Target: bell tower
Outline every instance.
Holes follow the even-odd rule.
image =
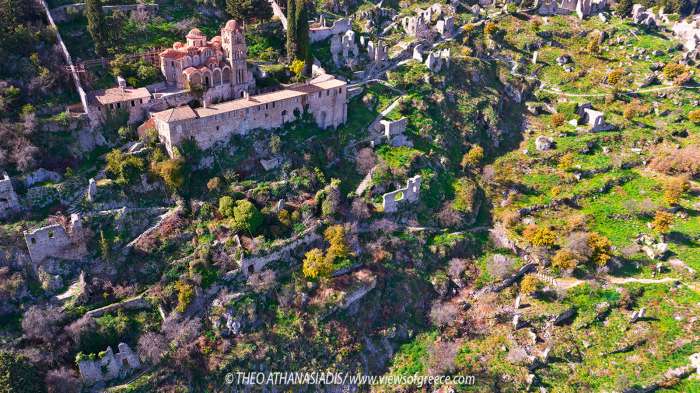
[[[234,20],[229,20],[221,31],[222,43],[222,47],[226,53],[226,57],[232,71],[231,78],[234,98],[241,98],[244,91],[247,91],[252,80],[252,76],[249,74],[247,66],[247,46],[245,41],[244,30],[243,26]]]

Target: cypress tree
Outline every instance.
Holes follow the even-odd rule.
[[[87,27],[94,43],[96,53],[101,56],[105,55],[107,44],[107,36],[105,26],[105,20],[102,8],[102,0],[86,0],[85,11],[88,23]]]
[[[297,58],[305,62],[306,70],[306,74],[310,70],[311,64],[311,55],[308,29],[309,31],[308,16],[308,6],[305,0],[296,0],[297,4],[295,6],[296,10],[296,34],[297,52],[296,54]]]
[[[297,43],[296,30],[296,23],[295,0],[288,0],[287,3],[287,37],[286,47],[288,59],[290,63],[295,57],[297,48],[296,43]]]

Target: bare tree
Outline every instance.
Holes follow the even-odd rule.
[[[60,308],[51,306],[45,308],[38,306],[31,306],[24,314],[21,325],[25,336],[31,340],[37,340],[45,342],[50,342],[55,338],[53,337],[58,331],[60,322],[64,318]]]
[[[455,371],[455,358],[460,348],[460,344],[457,342],[441,341],[437,341],[428,347],[428,359],[429,373],[432,375],[440,375],[449,374]]]
[[[447,273],[450,278],[460,288],[464,286],[464,282],[462,276],[469,264],[469,260],[465,259],[458,258],[454,258],[449,261]]]
[[[146,332],[139,338],[137,346],[137,351],[141,359],[152,364],[157,364],[168,350],[168,343],[164,335],[153,332]]]
[[[74,371],[66,367],[62,367],[58,369],[50,370],[46,375],[44,380],[48,393],[78,393],[81,389],[81,383]]]
[[[354,217],[359,220],[363,220],[370,217],[370,211],[368,205],[364,200],[360,198],[355,198],[352,203],[351,212]]]
[[[356,159],[356,168],[359,173],[365,175],[376,165],[377,160],[376,155],[371,148],[367,147],[359,150]]]
[[[457,305],[450,302],[446,302],[442,303],[437,301],[432,304],[430,314],[430,318],[434,325],[441,327],[449,325],[456,319],[460,311]]]
[[[501,254],[496,254],[488,259],[487,264],[487,270],[490,275],[498,279],[504,279],[512,273],[514,269],[514,263],[513,259]]]
[[[451,202],[445,202],[442,207],[437,216],[438,220],[441,225],[448,227],[456,227],[462,225],[463,218],[460,212],[459,212],[453,208]]]
[[[80,343],[81,338],[85,332],[94,331],[97,327],[97,326],[93,318],[89,316],[84,316],[65,327],[65,332],[69,335],[76,344]]]

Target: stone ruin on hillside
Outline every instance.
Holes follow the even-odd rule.
[[[3,177],[0,181],[0,219],[3,219],[11,215],[20,210],[21,206],[20,206],[18,198],[13,188],[11,180],[7,174],[8,173],[4,173]]]
[[[589,131],[596,132],[607,131],[614,128],[609,124],[605,123],[604,113],[593,109],[591,103],[586,103],[578,106],[577,113],[580,117],[580,122],[586,124],[590,127]]]
[[[418,201],[420,195],[421,175],[416,175],[408,180],[405,188],[398,189],[392,192],[387,193],[383,195],[383,211],[386,213],[392,213],[397,211],[400,204],[404,202],[412,203]]]
[[[579,18],[583,19],[592,15],[598,14],[604,11],[608,8],[608,4],[607,0],[537,0],[535,7],[540,15],[550,15],[576,13]]]
[[[82,224],[80,216],[74,213],[70,217],[70,222],[60,222],[64,220],[54,219],[54,223],[50,225],[29,231],[24,231],[25,240],[32,262],[36,264],[43,262],[46,258],[75,259],[79,259],[85,256],[87,252]]]
[[[115,354],[109,346],[99,359],[95,360],[82,360],[78,362],[78,365],[81,377],[84,383],[89,386],[93,385],[99,382],[107,381],[128,376],[132,371],[141,367],[141,365],[138,357],[126,343],[119,343],[118,348],[119,352]]]
[[[380,128],[387,143],[394,147],[404,146],[413,147],[412,143],[404,134],[408,122],[407,118],[404,117],[396,121],[388,120],[380,120]]]
[[[409,36],[421,39],[431,39],[435,34],[431,29],[433,17],[441,18],[436,21],[435,26],[435,32],[445,39],[453,37],[454,31],[454,17],[449,15],[447,10],[442,7],[447,7],[451,10],[451,7],[436,3],[424,10],[418,9],[415,16],[407,16],[401,19],[401,27]]]

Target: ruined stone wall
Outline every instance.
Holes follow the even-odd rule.
[[[79,370],[83,381],[86,385],[90,386],[102,381],[107,381],[118,378],[124,378],[134,370],[140,368],[141,365],[137,355],[133,352],[129,346],[121,342],[118,346],[119,353],[114,354],[110,346],[105,350],[103,356],[97,360],[83,360],[78,363]]]
[[[322,41],[334,35],[339,34],[343,34],[347,31],[351,29],[351,22],[345,18],[335,20],[332,26],[328,27],[309,28],[309,38],[311,43]]]
[[[80,218],[77,214],[72,214],[70,223],[67,228],[60,224],[54,224],[24,232],[25,241],[32,261],[35,264],[43,262],[46,258],[78,259],[84,256],[87,251],[85,246],[84,235],[82,225]]]
[[[14,190],[9,176],[5,173],[0,181],[0,219],[5,218],[11,215],[20,209],[20,206],[18,198]]]

